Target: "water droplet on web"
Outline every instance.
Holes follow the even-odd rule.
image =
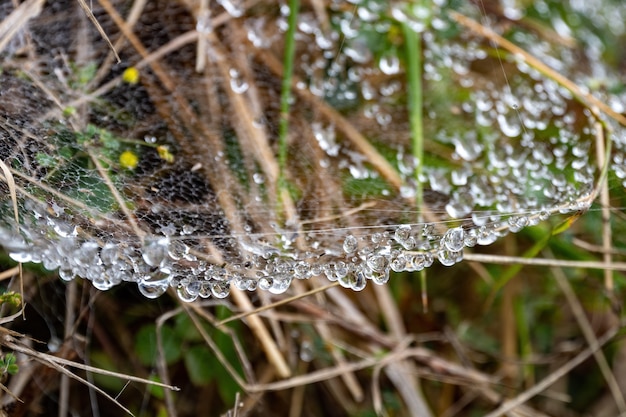
[[[77,232],[76,230],[76,226],[65,221],[60,219],[52,219],[48,218],[48,223],[59,236],[62,237],[76,236]]]
[[[499,114],[497,118],[498,123],[503,134],[509,137],[516,137],[520,135],[522,131],[519,121],[514,113],[512,113],[507,115]]]
[[[210,34],[213,30],[213,26],[210,13],[210,10],[206,9],[199,16],[197,21],[196,28],[197,31],[202,34]]]
[[[24,251],[26,252],[11,252],[9,253],[9,257],[15,261],[21,263],[27,263],[32,261],[33,257],[31,253]]]
[[[331,124],[325,127],[319,122],[313,122],[311,126],[314,136],[318,142],[320,148],[326,152],[330,156],[336,157],[338,155],[340,147],[336,142],[336,135],[334,126]]]
[[[96,259],[98,255],[99,245],[94,242],[88,241],[83,243],[79,249],[74,252],[74,261],[79,265],[84,267],[88,267],[96,263],[97,263]]]
[[[59,276],[63,281],[69,281],[73,280],[74,276],[75,276],[72,270],[71,269],[61,268],[58,270]]]
[[[456,252],[445,249],[443,249],[437,252],[437,258],[442,265],[447,266],[451,266],[459,262],[463,259],[463,252],[461,251]]]
[[[157,142],[157,138],[155,136],[151,136],[147,135],[145,136],[144,137],[144,141],[149,144],[155,144]]]
[[[318,47],[323,50],[326,50],[332,48],[333,44],[333,40],[331,36],[326,36],[321,30],[316,32],[315,37],[315,42]]]
[[[241,94],[245,93],[248,89],[249,85],[241,75],[238,70],[230,68],[229,73],[231,78],[230,82],[230,86],[233,92],[237,94]]]
[[[489,245],[496,241],[498,236],[490,227],[486,226],[482,226],[478,229],[477,242],[480,245]]]
[[[265,182],[265,178],[263,174],[259,173],[254,173],[253,176],[253,181],[257,184],[262,184]]]
[[[398,227],[397,227],[394,234],[394,238],[397,242],[401,244],[407,241],[409,238],[411,234],[411,226],[407,225],[402,225]]]
[[[479,157],[483,150],[483,146],[477,142],[476,131],[472,131],[461,138],[456,137],[452,139],[455,146],[455,151],[458,156],[465,160],[470,162],[475,160]]]
[[[391,269],[395,272],[401,272],[406,271],[406,267],[407,263],[405,255],[401,254],[400,254],[396,256],[391,260],[390,265]]]
[[[273,277],[272,283],[267,290],[273,294],[281,294],[287,291],[291,283],[292,279],[290,275],[284,274],[278,274]]]
[[[295,277],[299,279],[306,279],[310,278],[311,274],[311,267],[309,263],[305,261],[300,261],[295,264],[294,269]]]
[[[189,252],[189,247],[181,241],[175,240],[169,244],[168,253],[171,259],[175,260],[179,260],[185,257]]]
[[[373,255],[366,258],[366,263],[367,267],[371,269],[374,272],[380,273],[388,270],[389,263],[386,257],[381,255]]]
[[[400,71],[400,61],[397,55],[393,52],[389,52],[380,57],[379,63],[379,67],[382,72],[387,75],[391,75],[396,74]]]
[[[464,229],[461,227],[457,227],[448,230],[443,237],[441,242],[443,246],[452,252],[457,252],[461,250],[464,246]]]
[[[527,217],[525,216],[513,216],[508,219],[509,230],[514,233],[516,233],[520,231],[525,227],[528,225],[529,221]]]
[[[89,271],[94,275],[86,277],[91,280],[92,285],[98,290],[105,291],[110,289],[119,283],[119,281],[110,280],[108,275],[104,271],[101,267],[99,271],[95,268],[93,268]]]
[[[357,38],[344,47],[343,53],[354,61],[355,63],[364,64],[368,62],[372,59],[372,53],[364,40]]]
[[[153,299],[157,298],[166,292],[169,286],[171,279],[171,275],[161,273],[159,270],[152,275],[147,276],[143,278],[137,283],[139,291],[147,298]]]
[[[184,302],[191,302],[195,301],[198,297],[200,293],[201,287],[201,283],[197,281],[194,281],[186,283],[181,282],[178,286],[176,290],[177,295],[180,300]]]
[[[235,18],[241,17],[245,11],[244,4],[243,0],[217,0],[218,2],[224,9],[228,14]]]
[[[373,271],[369,270],[368,271],[364,271],[366,277],[377,285],[382,285],[386,284],[389,280],[390,276],[389,273],[389,269],[385,269],[384,271],[380,272]]]
[[[315,357],[313,348],[313,344],[308,340],[303,340],[300,347],[299,355],[301,360],[305,362],[311,362],[314,358]]]
[[[119,259],[119,255],[118,246],[112,243],[106,243],[102,248],[100,254],[100,258],[105,265],[113,265],[117,263]]]
[[[230,289],[230,283],[228,282],[212,282],[211,285],[211,294],[216,298],[222,299],[227,297],[229,295]]]
[[[343,243],[343,249],[346,254],[349,254],[355,252],[358,248],[358,241],[356,237],[352,235],[348,235],[345,239]]]
[[[149,265],[154,267],[158,267],[164,262],[168,255],[169,249],[169,239],[166,237],[157,237],[145,237],[144,244],[142,250],[142,256],[144,261]]]

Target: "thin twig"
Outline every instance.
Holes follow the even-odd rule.
[[[607,263],[599,261],[577,261],[557,259],[533,258],[527,258],[521,257],[468,253],[464,253],[463,258],[468,261],[472,261],[493,264],[520,264],[534,266],[541,266],[588,269],[609,269],[617,271],[626,271],[626,263],[620,262]]]
[[[561,269],[555,267],[551,269],[554,278],[564,294],[589,347],[594,349],[594,357],[608,386],[621,415],[626,415],[626,402],[615,376],[612,372],[605,356],[602,351],[598,348],[599,344],[596,336],[581,304],[565,275]],[[548,251],[547,255],[552,255]]]
[[[484,417],[500,417],[522,405],[551,386],[567,374],[576,367],[593,355],[596,350],[599,349],[611,340],[617,334],[621,327],[616,326],[605,333],[602,337],[597,340],[597,345],[588,347],[538,383],[527,390],[519,394],[515,398],[506,401],[496,409]]]
[[[247,324],[251,329],[259,341],[265,352],[269,361],[275,366],[278,374],[282,378],[287,378],[291,376],[291,371],[285,359],[275,342],[271,337],[267,329],[264,324],[258,316],[252,315],[247,317]],[[230,294],[240,308],[246,311],[253,311],[254,308],[247,295],[247,294],[235,288],[231,288]]]
[[[228,318],[220,321],[216,323],[216,327],[221,327],[230,322],[240,320],[247,317],[252,315],[261,313],[268,310],[273,309],[280,306],[288,304],[292,302],[309,296],[318,293],[323,292],[329,289],[338,285],[338,282],[334,282],[334,283],[305,292],[292,297],[287,298],[274,303],[269,304],[258,308],[235,315]]]

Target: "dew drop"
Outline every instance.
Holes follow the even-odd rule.
[[[244,13],[243,0],[218,0],[218,2],[224,9],[228,14],[235,18],[241,17]]]
[[[445,250],[441,250],[437,253],[437,257],[440,263],[445,266],[451,266],[463,259],[463,252],[461,251],[456,252],[443,249]]]
[[[230,291],[230,283],[228,282],[214,282],[212,283],[211,284],[211,294],[216,298],[222,299],[228,296]]]
[[[254,173],[253,176],[253,181],[257,184],[262,184],[265,182],[265,178],[263,175],[263,174],[258,173]]]
[[[402,244],[407,241],[410,236],[411,232],[411,227],[408,225],[401,225],[396,229],[394,234],[394,238],[398,243]]]
[[[311,274],[311,269],[310,264],[305,261],[300,261],[295,264],[294,269],[294,273],[296,278],[301,279],[306,279],[310,278]]]
[[[74,252],[74,260],[77,264],[81,266],[88,267],[96,263],[96,259],[98,255],[99,245],[94,242],[88,241],[83,243],[79,249]]]
[[[367,277],[373,282],[378,285],[382,285],[386,284],[389,280],[390,276],[389,274],[389,270],[388,269],[382,272],[376,272],[372,271],[369,273]]]
[[[66,282],[72,281],[75,275],[73,271],[71,269],[61,268],[58,272],[59,276],[63,281],[68,281]]]
[[[158,267],[165,260],[168,255],[169,239],[166,237],[157,237],[149,237],[145,238],[144,244],[142,250],[142,257],[145,262],[149,265],[154,267]]]
[[[389,263],[386,257],[379,255],[372,255],[366,259],[366,264],[372,271],[380,273],[388,270]]]
[[[231,78],[230,82],[230,86],[233,92],[237,94],[241,94],[245,93],[248,89],[249,85],[236,69],[230,69],[229,72]]]
[[[398,57],[395,53],[386,53],[380,58],[379,63],[379,67],[382,72],[387,75],[391,75],[396,74],[400,71],[400,61]]]
[[[200,292],[200,283],[196,281],[196,282],[189,283],[185,285],[181,283],[177,288],[177,295],[180,300],[184,302],[191,302],[195,301],[198,297]]]
[[[311,362],[314,358],[315,357],[313,348],[313,344],[308,340],[303,340],[301,345],[300,348],[299,354],[300,358],[303,362]]]
[[[189,247],[181,241],[175,240],[170,243],[169,247],[168,252],[169,257],[174,260],[179,260],[185,257],[189,252]]]
[[[350,288],[354,291],[361,291],[366,287],[367,281],[367,280],[362,270],[358,270],[352,275],[352,281],[351,286]]]
[[[207,8],[207,10],[203,11],[201,15],[198,18],[196,25],[196,29],[199,33],[204,34],[210,34],[213,30],[213,26],[211,18],[210,12]]]
[[[447,231],[442,239],[442,243],[449,251],[454,252],[460,251],[464,246],[464,229],[461,227],[457,227],[451,229]]]
[[[354,252],[358,249],[358,241],[356,237],[352,235],[348,235],[345,239],[343,243],[343,249],[346,254],[350,254]]]
[[[513,216],[508,219],[509,230],[514,233],[516,233],[520,231],[529,224],[529,222],[528,217],[524,216]]]
[[[281,294],[287,291],[291,283],[292,279],[290,275],[285,274],[275,275],[272,285],[268,289],[269,292],[273,294]]]
[[[153,281],[149,279],[143,279],[138,282],[138,288],[141,294],[147,298],[151,299],[155,299],[165,293],[169,285],[169,280],[159,280]]]

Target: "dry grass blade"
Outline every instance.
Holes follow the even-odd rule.
[[[117,63],[122,62],[114,46],[98,21],[91,10],[91,9],[84,0],[78,0],[81,7],[89,19],[94,25],[102,37],[107,43],[115,56]]]
[[[39,15],[45,0],[27,0],[21,4],[8,16],[0,23],[0,53],[4,50],[13,37],[21,30],[29,20]]]
[[[598,348],[599,344],[596,336],[580,302],[562,270],[558,268],[551,268],[554,278],[564,294],[589,347],[594,350],[593,354],[596,361],[608,386],[621,415],[626,415],[626,401],[614,375],[611,371],[605,355]]]
[[[286,378],[290,377],[292,373],[285,359],[266,327],[258,316],[251,315],[247,317],[247,323],[250,327],[263,347],[268,359],[276,368],[278,375],[282,378]],[[254,311],[254,308],[247,295],[247,294],[237,289],[231,289],[231,295],[239,306],[245,311]]]
[[[14,338],[15,334],[12,336],[5,334],[2,339],[1,344],[13,350],[54,365],[59,367],[66,366],[104,375],[149,385],[153,385],[175,391],[179,391],[178,387],[143,378],[111,371],[75,362],[37,351],[29,347],[19,344]]]
[[[8,187],[13,207],[14,218],[15,222],[15,227],[19,227],[19,208],[17,198],[17,187],[11,169],[6,165],[4,161],[0,160],[0,168],[3,172],[4,180]],[[18,315],[24,312],[24,300],[23,275],[22,264],[19,262],[18,267],[18,273],[20,285],[21,302],[22,306],[21,310]]]
[[[7,279],[12,277],[20,272],[20,268],[19,266],[15,266],[0,273],[0,281]]]
[[[336,282],[331,284],[317,288],[311,290],[264,306],[248,311],[238,314],[232,316],[226,319],[220,321],[216,323],[216,327],[221,327],[227,323],[234,321],[240,320],[249,316],[262,313],[262,312],[279,307],[280,306],[289,304],[294,301],[308,297],[308,296],[323,292],[331,288],[340,285]]]
[[[465,260],[490,264],[516,264],[540,266],[549,266],[569,268],[594,269],[621,271],[626,271],[626,263],[620,262],[614,262],[608,263],[597,261],[581,261],[557,259],[533,258],[526,258],[514,256],[509,256],[469,253],[464,253]]]
[[[60,363],[59,359],[53,356],[38,352],[30,348],[24,347],[12,342],[6,336],[1,343],[5,346],[18,352],[26,354],[33,358],[37,361],[56,370],[62,374],[72,379],[74,379],[93,389],[108,399],[129,415],[134,416],[132,412],[103,390],[81,377],[71,372],[67,369],[59,364]]]
[[[597,346],[589,346],[563,365],[539,382],[527,390],[519,394],[513,398],[504,402],[497,408],[484,417],[497,417],[505,415],[541,393],[569,373],[573,369],[589,358],[599,349],[614,338],[621,327],[617,326],[609,330],[597,340]]]
[[[16,226],[19,225],[19,208],[17,199],[16,184],[11,170],[5,163],[5,162],[0,160],[0,169],[2,170],[4,178],[4,182],[8,185],[9,192],[13,206],[14,219],[16,223]]]

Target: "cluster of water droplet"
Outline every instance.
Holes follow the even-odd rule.
[[[489,244],[510,231],[515,232],[528,225],[535,224],[551,214],[546,212],[543,216],[513,216],[475,228],[454,227],[443,231],[439,224],[409,224],[383,228],[379,231],[361,235],[348,234],[335,239],[334,244],[326,240],[324,248],[314,241],[315,233],[310,234],[309,241],[317,250],[303,253],[264,246],[260,251],[256,242],[240,243],[241,252],[234,259],[221,266],[204,261],[185,243],[174,236],[152,235],[134,241],[127,236],[123,241],[103,238],[88,237],[69,219],[38,204],[26,202],[19,231],[11,223],[0,227],[0,241],[11,258],[19,262],[41,263],[48,270],[58,270],[60,278],[66,281],[79,277],[89,280],[98,290],[107,290],[123,282],[134,282],[146,298],[157,298],[171,288],[181,300],[190,302],[199,298],[225,298],[232,287],[246,291],[264,290],[274,294],[281,294],[288,290],[293,279],[307,279],[320,276],[356,291],[363,290],[368,281],[381,285],[388,281],[391,272],[414,272],[430,267],[436,258],[442,265],[450,266],[462,260],[464,247]]]

